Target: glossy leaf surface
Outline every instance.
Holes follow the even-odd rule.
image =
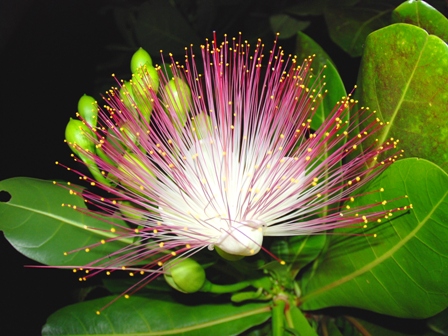
[[[360,91],[362,103],[377,111],[377,116],[384,121],[389,123],[378,136],[381,142],[391,137],[400,139],[400,148],[404,149],[407,157],[414,156],[430,160],[448,171],[448,108],[448,45],[437,36],[430,35],[421,28],[406,24],[394,24],[373,33],[368,37],[361,67],[360,80]]]
[[[327,118],[339,100],[346,95],[344,84],[333,62],[324,49],[320,46],[311,38],[307,35],[299,31],[296,38],[296,54],[299,62],[304,59],[310,56],[315,55],[313,59],[313,69],[316,80],[320,80],[326,83],[324,89],[328,89],[328,91],[325,95],[325,99],[320,104],[318,109],[313,117],[311,125],[312,129],[317,129]],[[325,76],[325,79],[320,79],[319,73]]]
[[[270,309],[269,304],[248,304],[237,306],[229,303],[225,304],[184,305],[165,298],[165,301],[136,296],[132,296],[128,299],[120,298],[98,315],[94,313],[116,297],[109,297],[88,301],[65,307],[50,316],[42,330],[42,335],[155,335],[236,335],[250,328],[266,321],[270,316]]]
[[[114,236],[110,231],[111,225],[105,222],[94,218],[73,209],[74,205],[79,209],[86,209],[85,203],[82,198],[71,193],[66,189],[51,182],[32,178],[19,177],[0,181],[0,191],[5,191],[11,195],[10,201],[0,203],[0,227],[9,241],[19,252],[32,259],[47,265],[60,266],[73,265],[82,266],[93,260],[100,258],[132,243],[130,239],[116,240],[94,248],[88,254],[84,250],[66,255],[63,253],[96,243]],[[78,194],[82,193],[82,187],[71,185],[72,190],[76,190]],[[127,226],[123,221],[122,225]]]
[[[408,0],[395,9],[392,14],[392,18],[394,22],[400,22],[412,24],[420,27],[426,30],[430,34],[438,36],[446,42],[448,39],[448,19],[436,9],[424,1],[417,0]]]
[[[448,307],[448,175],[434,164],[425,160],[413,159],[405,159],[395,163],[369,185],[367,190],[378,190],[383,186],[386,191],[373,193],[354,200],[358,204],[370,204],[377,201],[392,200],[407,194],[409,199],[401,198],[386,207],[390,208],[404,205],[409,201],[413,206],[412,210],[393,214],[393,220],[380,225],[373,223],[364,232],[360,229],[349,231],[340,229],[335,231],[342,234],[333,236],[325,258],[304,289],[303,308],[313,310],[333,306],[344,306],[361,308],[398,317],[423,318],[431,316]],[[366,235],[350,236],[349,233]],[[379,235],[374,239],[373,234]]]

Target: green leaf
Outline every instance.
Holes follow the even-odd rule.
[[[312,119],[311,128],[317,130],[327,119],[334,109],[337,102],[347,95],[345,89],[343,82],[332,60],[320,45],[304,33],[298,32],[296,40],[296,54],[299,60],[304,59],[310,56],[315,55],[313,59],[313,78],[310,80],[309,87],[315,86],[319,89],[325,83],[322,92],[325,97],[320,103]],[[321,158],[323,162],[338,147],[334,147],[333,151],[327,150],[325,155]],[[351,116],[347,112],[342,120],[348,121]],[[322,211],[322,216],[325,216],[329,207],[325,207]],[[326,75],[323,79],[321,75]],[[340,143],[342,145],[346,139]]]
[[[269,19],[272,31],[275,33],[280,33],[279,38],[282,39],[286,39],[291,37],[298,32],[304,29],[309,25],[309,21],[303,21],[293,18],[288,15],[284,14],[278,14],[272,15]]]
[[[269,319],[270,315],[270,305],[265,303],[254,303],[237,306],[230,303],[226,304],[216,304],[186,305],[172,301],[152,299],[136,296],[132,296],[128,299],[120,298],[104,310],[98,316],[95,312],[111,302],[116,297],[109,297],[85,302],[65,307],[50,316],[42,331],[42,335],[143,335],[147,336],[154,335],[236,335]]]
[[[434,35],[428,35],[426,31],[416,26],[405,24],[395,24],[372,33],[367,39],[365,52],[363,56],[359,81],[361,100],[364,105],[377,112],[376,116],[386,122],[391,122],[377,135],[381,143],[391,137],[400,139],[400,146],[408,157],[414,156],[427,159],[434,162],[447,171],[448,167],[448,152],[447,148],[448,140],[448,93],[447,89],[448,79],[448,47],[446,43]],[[372,145],[367,141],[366,146]]]
[[[335,306],[357,307],[392,316],[414,318],[427,318],[448,307],[448,175],[442,170],[431,162],[414,158],[397,161],[366,187],[369,192],[385,187],[385,192],[375,192],[355,199],[355,205],[368,204],[396,199],[406,194],[414,209],[393,215],[394,219],[381,225],[370,224],[371,228],[364,231],[360,229],[341,229],[334,231],[341,234],[332,236],[332,241],[323,261],[303,290],[303,309],[312,310]],[[394,202],[402,206],[408,202],[402,198]],[[349,233],[362,235],[350,236]],[[373,234],[379,235],[374,239]],[[389,209],[393,206],[385,205]]]
[[[301,269],[316,258],[321,252],[325,245],[326,239],[326,235],[320,234],[321,235],[307,236],[281,237],[275,240],[271,246],[270,251],[280,259],[285,261],[287,271],[293,279]]]
[[[322,73],[326,78],[322,81],[326,83],[325,89],[328,90],[323,101],[320,105],[313,118],[311,125],[312,129],[318,129],[327,118],[338,101],[344,96],[346,96],[345,88],[342,80],[332,60],[319,44],[302,32],[298,32],[296,39],[296,48],[295,53],[299,61],[315,54],[313,60],[313,65],[315,80],[319,80],[318,74]],[[315,81],[311,81],[311,85]]]
[[[78,196],[71,194],[68,190],[49,181],[23,177],[19,177],[0,181],[0,190],[9,193],[11,197],[9,201],[0,203],[0,228],[4,233],[9,242],[20,252],[31,259],[48,265],[59,266],[70,265],[81,266],[114,252],[132,243],[132,239],[123,239],[112,241],[94,248],[88,253],[83,250],[64,256],[64,252],[75,250],[114,236],[110,231],[112,225],[94,218],[73,209],[74,205],[79,209],[86,209],[86,207],[81,195],[83,188],[71,184],[70,189],[77,191]],[[127,226],[123,221],[120,225]]]
[[[446,42],[448,41],[448,19],[436,9],[424,1],[408,0],[399,6],[393,11],[392,16],[393,22],[399,22],[412,24],[420,27],[426,30],[430,34],[438,36]]]
[[[395,0],[368,0],[366,1],[360,1],[353,6],[341,6],[338,1],[333,4],[329,4],[324,13],[325,18],[331,39],[341,47],[345,51],[353,57],[361,56],[365,39],[372,32],[391,23],[390,15],[392,11],[401,1]]]

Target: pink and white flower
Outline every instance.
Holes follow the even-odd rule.
[[[171,86],[162,66],[158,68],[161,85],[157,93],[152,89],[151,80],[144,75],[139,83],[138,103],[130,109],[120,87],[110,90],[99,116],[102,127],[94,130],[98,136],[96,147],[102,149],[103,155],[85,152],[101,170],[108,183],[95,183],[111,194],[113,198],[104,198],[91,193],[83,195],[87,201],[114,217],[120,217],[131,223],[131,227],[114,226],[115,237],[109,240],[136,237],[136,243],[83,267],[99,270],[130,269],[144,271],[161,271],[164,263],[174,257],[186,257],[204,248],[218,248],[229,255],[250,256],[259,252],[266,236],[310,235],[341,227],[360,226],[387,216],[390,211],[372,210],[377,204],[356,207],[340,206],[359,196],[357,190],[380,173],[397,158],[396,140],[366,146],[365,140],[372,137],[383,127],[383,122],[373,117],[369,109],[360,109],[355,117],[348,116],[355,101],[349,96],[343,97],[319,128],[311,130],[311,122],[320,102],[325,96],[323,77],[312,82],[312,56],[302,63],[292,56],[285,56],[282,49],[276,46],[266,54],[260,40],[253,48],[240,37],[218,44],[215,39],[201,46],[201,63],[192,50],[187,50],[183,66],[171,57],[163,62],[170,63],[175,81]],[[140,110],[142,100],[152,107],[151,119],[145,118]],[[359,130],[359,120],[374,120]],[[383,154],[391,149],[392,155]]]

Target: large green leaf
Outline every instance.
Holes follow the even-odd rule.
[[[48,265],[59,266],[71,265],[81,266],[118,250],[132,243],[131,239],[121,239],[106,243],[92,249],[87,254],[84,250],[66,255],[63,253],[106,240],[115,235],[110,231],[112,225],[72,209],[75,205],[78,209],[86,209],[85,203],[82,198],[70,193],[67,189],[47,181],[23,177],[19,177],[0,181],[0,191],[9,193],[11,197],[8,202],[0,202],[0,228],[4,233],[9,242],[20,252],[29,258]],[[83,188],[72,184],[71,189],[76,190],[79,195]],[[123,221],[120,225],[127,226]]]
[[[311,81],[310,85],[315,82],[316,79],[326,83],[324,89],[328,90],[323,101],[314,115],[312,120],[311,127],[314,129],[318,129],[327,118],[332,111],[338,101],[340,101],[342,97],[346,96],[345,88],[342,80],[333,62],[323,48],[307,35],[298,31],[296,39],[296,54],[298,59],[302,60],[312,55],[316,55],[313,59],[313,66],[315,79]],[[326,76],[323,81],[320,77],[315,75],[322,73],[320,72],[323,70],[322,74]]]
[[[298,272],[309,263],[317,258],[325,246],[327,236],[323,234],[318,235],[301,236],[285,237],[278,237],[273,243],[270,248],[270,251],[280,259],[286,262],[286,270],[291,277],[295,278]]]
[[[366,37],[372,32],[391,23],[390,15],[395,6],[402,2],[399,0],[364,0],[352,5],[341,6],[339,2],[328,2],[328,5],[324,13],[330,36],[334,42],[338,44],[341,48],[352,56],[361,56]]]
[[[392,137],[400,139],[400,148],[404,149],[408,157],[414,156],[427,159],[436,163],[444,169],[448,170],[448,95],[448,45],[437,36],[428,34],[424,29],[408,24],[395,24],[372,33],[367,39],[360,72],[360,91],[362,103],[377,111],[376,116],[386,122],[391,122],[378,135],[380,142]]]
[[[448,41],[448,19],[436,9],[424,1],[408,0],[395,9],[392,14],[392,20],[395,22],[402,22],[412,24],[420,27],[426,30],[430,34],[436,35],[445,41]]]
[[[250,328],[266,321],[270,316],[270,305],[265,303],[254,303],[237,306],[233,304],[216,304],[186,305],[169,300],[164,301],[136,296],[132,296],[128,299],[121,298],[113,303],[98,315],[94,313],[110,302],[116,297],[109,297],[80,303],[65,307],[50,316],[43,328],[42,335],[143,335],[147,336],[154,335],[217,335],[236,335]]]
[[[303,308],[313,310],[333,306],[345,306],[361,308],[398,317],[423,318],[434,315],[448,306],[448,175],[442,170],[431,162],[414,158],[401,160],[393,164],[381,175],[367,186],[367,190],[378,190],[383,186],[386,191],[372,193],[354,200],[359,204],[371,204],[378,201],[391,200],[407,194],[409,199],[400,199],[392,203],[406,204],[408,200],[413,206],[412,210],[393,215],[394,219],[381,225],[371,224],[372,228],[365,231],[366,235],[350,236],[350,233],[359,234],[361,229],[345,230],[335,230],[343,235],[334,235],[324,260],[304,289]],[[377,238],[373,238],[373,233],[379,234]]]
[[[311,87],[316,86],[317,89],[321,87],[324,98],[320,103],[312,119],[311,128],[317,130],[328,118],[341,98],[346,96],[345,88],[342,80],[332,60],[319,44],[304,33],[298,32],[296,39],[296,54],[299,60],[314,55],[312,66],[313,66],[313,75],[308,86]],[[323,162],[336,148],[331,149],[327,149],[321,159]],[[343,117],[343,121],[348,121],[350,117],[349,112]],[[326,215],[328,211],[328,206],[322,210],[322,216]],[[340,142],[341,146],[346,139]]]

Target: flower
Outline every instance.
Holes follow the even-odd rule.
[[[162,63],[170,63],[171,77],[163,66],[156,67],[159,76],[158,91],[151,85],[154,81],[143,66],[130,84],[118,81],[119,86],[110,90],[105,98],[106,106],[100,110],[98,118],[101,125],[84,134],[96,145],[96,151],[76,148],[100,169],[103,178],[95,183],[114,197],[107,198],[91,193],[84,193],[85,200],[110,216],[125,219],[131,226],[118,225],[113,231],[117,235],[108,240],[135,237],[135,243],[111,255],[83,267],[99,270],[113,270],[140,264],[135,270],[161,273],[165,262],[177,257],[187,257],[204,248],[215,249],[231,256],[251,256],[261,251],[265,236],[310,235],[341,227],[360,226],[387,216],[390,210],[371,210],[376,204],[341,208],[341,204],[348,203],[358,197],[357,190],[380,173],[397,158],[396,147],[398,141],[392,139],[383,144],[375,143],[359,151],[360,145],[380,130],[385,124],[376,118],[361,129],[356,118],[348,115],[355,102],[350,95],[341,99],[319,128],[311,129],[311,123],[315,112],[325,93],[322,79],[312,81],[312,56],[300,64],[295,57],[287,56],[275,43],[273,49],[266,53],[260,40],[253,48],[240,37],[219,44],[214,40],[201,45],[202,63],[198,63],[192,48],[186,52],[184,66],[175,61],[171,56]],[[361,107],[357,114],[359,120],[370,118],[375,113]],[[148,106],[153,110],[148,118]]]

